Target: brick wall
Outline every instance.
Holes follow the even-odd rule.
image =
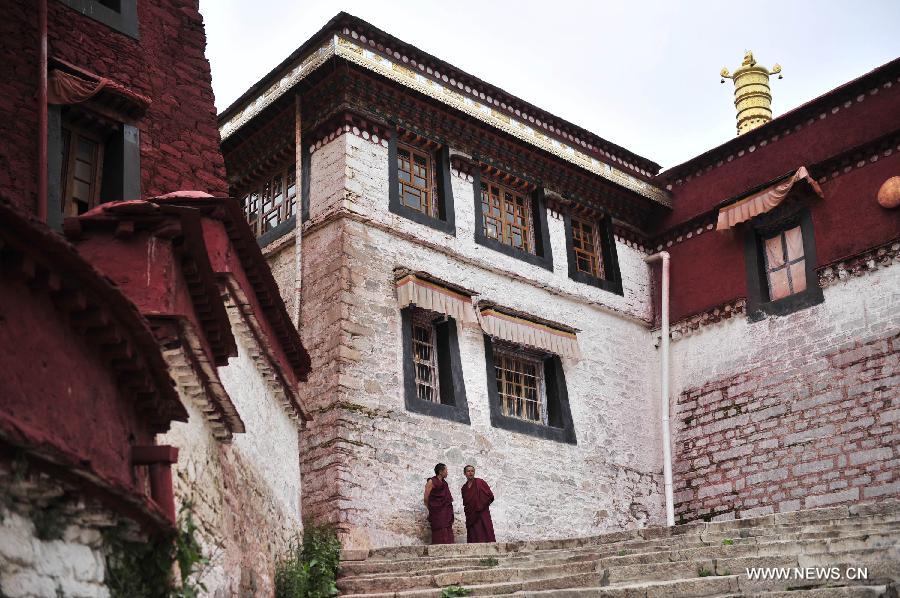
[[[224,163],[220,151],[209,64],[204,54],[206,42],[202,18],[197,9],[197,0],[171,0],[138,3],[140,38],[134,39],[80,14],[57,1],[49,0],[48,5],[49,54],[122,84],[153,100],[147,112],[137,125],[140,130],[142,194],[147,198],[183,188],[225,194]],[[0,194],[31,213],[36,207],[38,154],[37,134],[38,116],[36,97],[38,86],[38,21],[34,3],[20,0],[4,3],[3,18],[0,22],[0,60],[4,65],[4,75],[0,83],[0,139],[5,140],[0,149]]]
[[[701,518],[731,518],[900,496],[900,316],[896,309],[900,295],[900,267],[895,264],[838,282],[826,288],[824,304],[783,317],[748,324],[743,316],[712,326],[673,345],[675,361],[675,470],[676,516],[683,521]]]

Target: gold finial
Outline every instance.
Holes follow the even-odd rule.
[[[752,51],[746,51],[741,65],[732,75],[726,67],[720,71],[721,80],[722,84],[726,78],[734,80],[735,89],[735,104],[737,111],[737,134],[740,135],[768,122],[772,119],[771,103],[772,99],[769,83],[770,75],[779,74],[778,79],[782,79],[780,65],[776,64],[770,70],[756,63]]]

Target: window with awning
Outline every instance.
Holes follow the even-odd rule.
[[[581,356],[575,330],[567,327],[553,325],[542,321],[534,320],[502,311],[495,308],[484,308],[479,313],[479,321],[484,332],[492,337],[518,345],[538,349],[563,357],[579,360]]]
[[[796,184],[802,181],[806,183],[819,198],[824,196],[817,182],[810,176],[806,168],[802,166],[787,178],[763,188],[748,196],[722,207],[719,212],[716,230],[726,230],[760,215],[771,211],[778,207],[789,195]]]
[[[471,295],[464,294],[461,290],[455,289],[420,275],[412,274],[407,274],[396,280],[397,295],[399,306],[403,308],[414,305],[420,308],[448,316],[464,323],[472,323],[477,320],[472,303]]]

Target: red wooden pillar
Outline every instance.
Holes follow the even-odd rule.
[[[149,446],[132,446],[132,466],[145,465],[149,467],[151,490],[151,497],[166,514],[172,522],[176,522],[176,515],[174,493],[172,481],[171,464],[176,463],[178,458],[178,448],[166,445],[153,445]]]

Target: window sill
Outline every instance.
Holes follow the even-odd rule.
[[[623,287],[620,281],[601,279],[582,272],[569,272],[569,278],[576,282],[593,286],[608,292],[622,296],[623,294]]]
[[[496,428],[540,438],[546,440],[567,444],[577,445],[577,441],[573,429],[569,428],[559,428],[527,421],[491,412],[491,425]]]
[[[421,212],[402,205],[389,205],[389,211],[394,214],[417,223],[447,234],[451,236],[456,236],[455,223],[450,222],[431,217]]]
[[[824,302],[824,295],[822,290],[819,286],[815,286],[805,291],[788,296],[781,299],[760,304],[753,306],[748,306],[747,313],[747,320],[752,323],[764,320],[767,316],[783,316],[820,304]]]
[[[296,226],[296,214],[283,222],[279,223],[275,228],[268,231],[256,239],[260,247],[264,248],[278,240],[285,235],[293,231]]]
[[[471,425],[467,406],[458,406],[432,402],[415,398],[406,397],[405,404],[406,410],[410,412],[446,420],[467,425]]]
[[[502,243],[486,236],[482,233],[476,232],[475,241],[478,244],[503,254],[537,266],[548,270],[552,272],[553,268],[552,256],[545,257],[527,252]]]

